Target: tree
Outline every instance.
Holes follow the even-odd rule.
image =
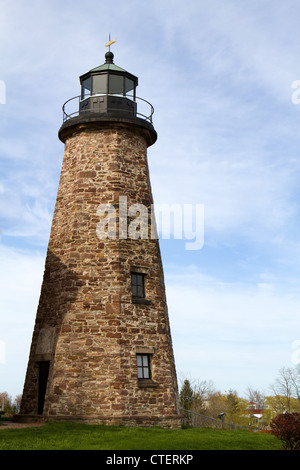
[[[279,370],[279,375],[276,379],[275,382],[271,388],[274,394],[280,401],[281,406],[282,410],[289,413],[293,411],[292,406],[296,399],[300,404],[300,371],[299,367],[294,368],[294,369],[283,367]]]
[[[237,391],[229,390],[224,397],[224,410],[223,410],[226,414],[226,421],[230,423],[239,424],[246,424],[247,420],[247,415],[246,411],[247,407],[247,400],[243,399],[239,397]]]
[[[238,397],[237,392],[233,390],[229,390],[229,391],[226,396],[225,401],[226,407],[228,414],[232,415],[236,415],[239,409],[239,401]]]
[[[273,435],[280,439],[283,445],[284,449],[289,450],[300,450],[300,413],[287,413],[278,415],[270,422],[271,431]]]
[[[297,399],[300,404],[300,364],[298,364],[295,369],[291,370],[290,378],[292,390],[293,390],[293,397]]]
[[[250,387],[248,387],[247,391],[247,395],[249,402],[251,402],[255,403],[256,407],[256,408],[261,409],[263,408],[265,401],[265,396],[261,391],[253,389]]]
[[[216,391],[212,393],[211,392],[209,399],[207,410],[207,415],[214,418],[217,418],[219,414],[226,411],[225,408],[225,398],[220,391]]]
[[[4,407],[5,415],[12,415],[16,413],[16,408],[17,410],[16,403],[14,403],[11,396],[6,392],[2,392],[1,394],[0,392],[0,404],[1,406],[4,401]]]
[[[180,404],[181,408],[188,410],[191,410],[192,406],[193,399],[193,395],[194,393],[189,380],[185,379],[182,386],[179,397],[180,399]]]
[[[196,383],[193,389],[194,393],[193,399],[194,405],[193,410],[201,414],[206,414],[210,398],[214,391],[214,386],[212,382],[204,380],[197,383]]]
[[[16,396],[13,404],[15,406],[17,414],[20,410],[21,403],[22,397],[22,395],[21,394]]]

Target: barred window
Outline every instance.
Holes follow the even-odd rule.
[[[151,379],[150,359],[150,355],[148,354],[137,354],[137,367],[138,379]]]
[[[140,299],[144,299],[145,297],[145,275],[140,273],[131,273],[132,296],[133,298]]]

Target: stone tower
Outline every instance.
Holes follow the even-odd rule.
[[[177,427],[180,423],[176,374],[165,293],[163,271],[158,240],[153,229],[152,198],[147,159],[147,148],[156,142],[157,136],[152,123],[153,107],[143,100],[149,107],[149,114],[139,113],[139,100],[136,96],[137,78],[114,64],[114,55],[110,51],[105,54],[105,63],[80,77],[81,95],[64,104],[64,120],[59,132],[59,138],[65,144],[65,148],[42,285],[24,388],[19,420],[37,419],[82,421],[90,423]]]

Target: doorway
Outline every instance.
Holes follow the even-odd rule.
[[[42,361],[38,362],[38,414],[43,414],[45,399],[46,390],[48,378],[50,365],[50,361]]]

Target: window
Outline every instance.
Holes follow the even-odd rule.
[[[91,79],[90,77],[83,81],[82,86],[82,99],[84,99],[91,95]]]
[[[150,355],[148,354],[137,354],[137,367],[138,379],[151,379],[150,359]]]
[[[110,76],[109,74],[109,93],[114,94],[123,94],[123,76],[120,76],[111,74]]]
[[[146,298],[147,293],[149,290],[148,282],[147,277],[147,268],[139,266],[131,266],[130,270],[131,272],[131,285],[132,299],[132,303],[142,305],[151,305],[151,301]],[[151,279],[148,280],[151,282]]]
[[[107,92],[107,75],[95,75],[93,78],[93,87],[92,91],[93,95],[96,94],[106,94]]]
[[[145,275],[140,273],[131,273],[132,294],[133,299],[145,299]]]
[[[125,94],[132,92],[133,89],[134,91],[134,84],[133,80],[131,80],[125,77]]]

